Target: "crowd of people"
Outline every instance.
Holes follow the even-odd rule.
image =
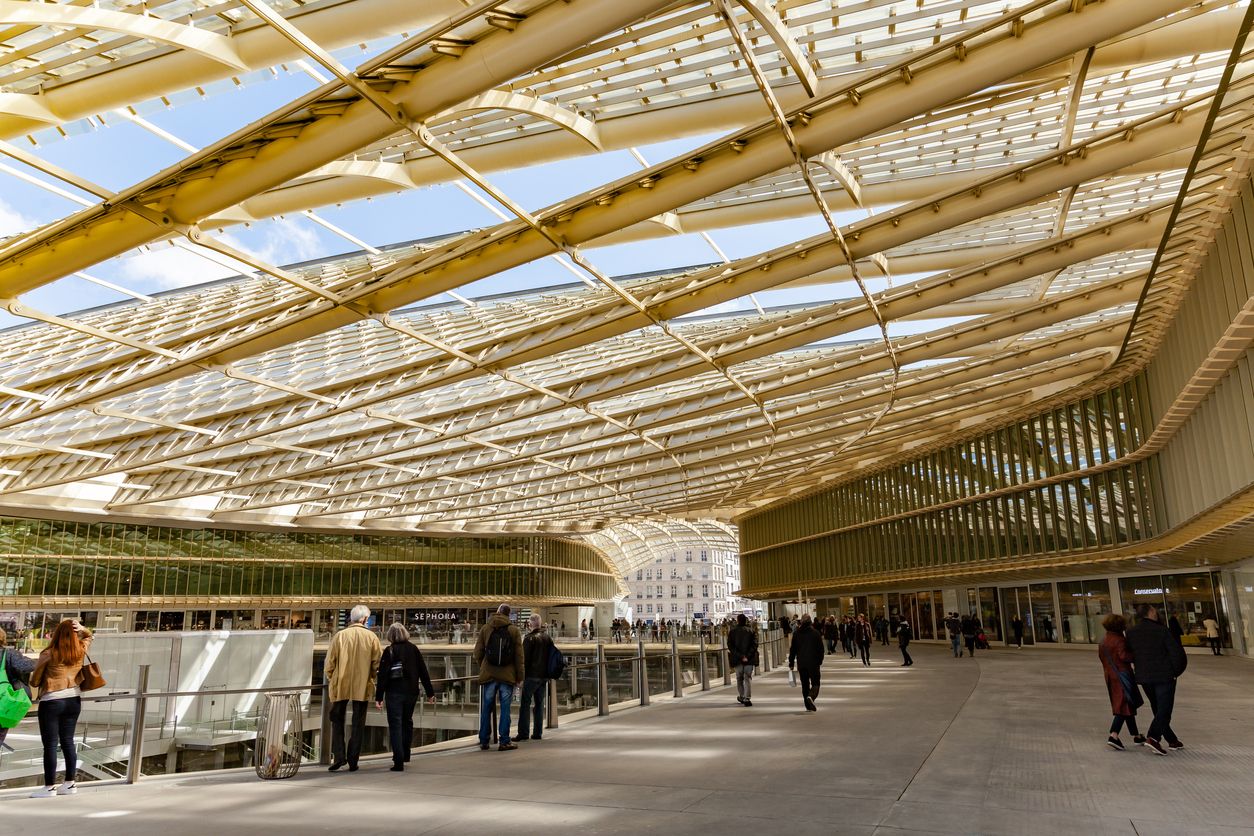
[[[393,771],[402,771],[411,757],[414,711],[420,698],[434,701],[436,693],[423,656],[405,625],[396,621],[385,630],[386,648],[369,626],[370,610],[361,604],[351,610],[349,626],[334,635],[325,662],[331,725],[330,772],[358,770],[369,702],[386,712]],[[1177,683],[1188,662],[1179,635],[1153,605],[1141,605],[1131,628],[1122,614],[1110,614],[1101,622],[1106,632],[1098,648],[1113,717],[1106,742],[1112,749],[1125,750],[1119,733],[1126,728],[1135,743],[1160,756],[1185,747],[1171,726]],[[548,681],[561,676],[566,662],[539,615],[530,616],[525,633],[511,618],[511,608],[504,603],[478,631],[472,655],[479,668],[480,705],[479,746],[487,751],[495,728],[498,751],[515,750],[519,741],[542,740]],[[30,696],[34,687],[43,755],[44,784],[33,797],[75,794],[77,763],[74,735],[84,692],[104,683],[88,654],[94,636],[75,619],[66,619],[54,629],[47,648],[34,661],[7,644],[7,635],[0,629],[0,668],[6,681]],[[818,620],[804,613],[794,621],[785,615],[777,621],[788,648],[789,676],[797,678],[806,711],[816,712],[824,657],[841,651],[869,666],[873,642],[887,643],[886,632],[894,631],[905,668],[915,663],[908,651],[914,632],[907,618],[828,615]],[[742,614],[720,625],[707,625],[711,633],[725,631],[729,667],[735,671],[738,703],[752,707],[752,680],[759,663],[759,625]],[[973,657],[976,649],[988,646],[979,616],[950,613],[943,619],[954,658]],[[619,618],[610,627],[617,641],[651,635],[660,640],[685,629],[682,622],[632,623]],[[1144,736],[1137,726],[1137,711],[1148,702],[1153,718]],[[510,709],[516,693],[521,698],[517,734],[512,736]],[[58,752],[64,760],[64,781],[56,783]],[[1021,630],[1010,623],[1017,640],[1007,646],[1021,646]],[[594,636],[592,624],[581,623],[581,635]],[[0,746],[8,730],[0,727]]]

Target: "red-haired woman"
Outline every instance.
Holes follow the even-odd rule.
[[[77,762],[74,740],[75,727],[81,710],[81,693],[78,683],[85,657],[92,641],[92,635],[75,620],[68,619],[60,622],[53,632],[49,645],[40,655],[29,681],[41,689],[37,703],[39,727],[43,745],[44,787],[32,793],[32,798],[74,794]],[[55,783],[58,744],[65,759],[65,780],[58,789]]]
[[[1121,614],[1109,614],[1101,621],[1106,633],[1098,649],[1099,657],[1102,661],[1106,683],[1112,707],[1113,719],[1106,745],[1117,750],[1124,750],[1124,746],[1119,737],[1120,730],[1126,725],[1136,745],[1144,745],[1145,738],[1139,734],[1135,717],[1136,711],[1143,703],[1133,677],[1132,668],[1133,656],[1129,649],[1125,638],[1126,620]]]

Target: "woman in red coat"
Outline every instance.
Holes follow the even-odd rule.
[[[1125,723],[1136,745],[1144,745],[1145,738],[1139,734],[1135,718],[1136,709],[1144,702],[1134,682],[1131,665],[1133,658],[1125,639],[1126,620],[1121,614],[1110,614],[1101,622],[1106,632],[1098,650],[1103,667],[1106,684],[1114,716],[1106,745],[1118,750],[1126,749],[1118,735]]]

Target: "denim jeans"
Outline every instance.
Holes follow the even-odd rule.
[[[331,751],[333,764],[347,763],[351,766],[357,766],[365,729],[368,706],[367,701],[349,700],[340,700],[332,703],[330,711],[330,719],[332,728]],[[346,745],[345,736],[345,724],[348,706],[351,701],[353,707],[351,728]]]
[[[962,639],[960,634],[952,634],[950,639],[952,650],[954,657],[958,657],[961,656],[961,649]]]
[[[392,756],[395,764],[402,764],[410,760],[413,735],[413,715],[417,702],[418,696],[390,690],[385,693],[385,703]]]
[[[510,713],[515,685],[494,680],[483,684],[481,690],[479,725],[479,740],[482,746],[489,743],[491,732],[491,723],[490,716],[493,705],[499,696],[500,704],[498,731],[498,739],[500,744],[508,743],[510,739]]]
[[[534,678],[527,677],[524,681],[520,702],[519,729],[518,737],[522,739],[528,738],[535,739],[541,739],[544,726],[544,710],[548,679]],[[534,724],[534,731],[530,728]]]
[[[74,737],[76,723],[81,711],[81,697],[65,698],[39,701],[37,715],[43,751],[44,786],[54,785],[56,777],[57,749],[59,745],[65,761],[65,782],[74,783],[77,770],[77,761]]]
[[[738,692],[738,696],[746,700],[751,699],[751,684],[755,666],[751,664],[737,664],[734,667]]]
[[[1165,740],[1170,743],[1179,740],[1170,726],[1174,705],[1176,686],[1176,680],[1167,682],[1147,684],[1143,683],[1142,688],[1153,713],[1153,718],[1147,736],[1156,740]]]

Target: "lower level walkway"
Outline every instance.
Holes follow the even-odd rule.
[[[840,654],[825,663],[817,714],[804,712],[800,695],[779,672],[755,681],[752,708],[738,706],[731,689],[569,725],[511,752],[460,750],[416,757],[405,773],[390,773],[388,761],[369,761],[355,774],[306,767],[292,780],[263,782],[244,772],[148,780],[135,787],[86,787],[75,797],[32,799],[0,792],[0,821],[26,832],[86,830],[94,835],[291,833],[418,834],[789,834],[1134,834],[1138,836],[1254,834],[1254,664],[1240,659],[1193,655],[1181,685],[1173,725],[1188,747],[1160,758],[1141,748],[1118,753],[1103,745],[1110,714],[1098,661],[1093,652],[1035,649],[982,651],[975,659],[954,659],[945,648],[918,647],[915,667],[903,668],[895,648],[877,648],[870,669]]]

